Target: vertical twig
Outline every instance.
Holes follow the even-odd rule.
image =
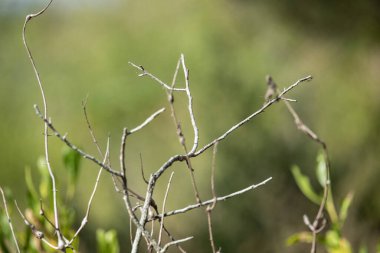
[[[2,188],[0,186],[0,190],[2,197],[4,205],[5,212],[8,220],[8,222],[11,232],[16,248],[18,253],[20,253],[20,251],[17,239],[15,235],[12,223],[8,210],[5,196]]]
[[[190,152],[190,154],[193,154],[196,150],[198,146],[199,138],[199,131],[196,123],[194,114],[193,109],[193,105],[192,101],[193,99],[191,94],[189,84],[190,86],[189,79],[189,68],[188,70],[185,64],[185,59],[183,53],[181,56],[181,62],[183,69],[185,78],[186,88],[186,92],[188,99],[188,108],[192,126],[193,127],[194,135],[194,139],[193,146]]]
[[[166,202],[170,187],[170,186],[174,172],[171,173],[171,174],[168,182],[166,191],[164,197],[162,207],[162,213],[166,212],[165,211]],[[164,218],[163,216],[160,222],[160,227],[158,239],[158,245],[160,245],[162,237],[162,233],[164,224]],[[152,224],[154,224],[153,222]]]
[[[308,137],[317,143],[322,147],[326,169],[326,174],[323,197],[317,213],[312,223],[310,223],[306,215],[304,217],[304,221],[311,231],[313,235],[312,245],[311,249],[311,253],[316,253],[316,238],[318,233],[322,231],[325,226],[326,222],[324,218],[323,211],[324,211],[329,193],[330,183],[330,166],[329,155],[326,143],[319,138],[309,127],[304,124],[290,103],[290,101],[295,101],[288,99],[282,98],[283,101],[292,117],[297,128]],[[276,95],[280,93],[278,89],[277,85],[274,81],[271,76],[268,76],[267,79],[268,90],[267,91],[266,99],[270,99],[272,95]]]
[[[94,143],[100,156],[103,156],[101,149],[94,132],[89,120],[87,112],[87,108],[88,94],[82,103],[82,106],[85,119],[87,126],[89,130],[89,132]],[[109,140],[108,141],[109,143]]]
[[[173,119],[175,125],[178,138],[180,143],[183,148],[186,155],[186,164],[189,170],[191,181],[195,196],[197,203],[201,203],[200,195],[198,189],[195,178],[194,171],[194,170],[192,166],[191,161],[188,155],[188,151],[185,138],[182,129],[180,122],[179,122],[175,111],[174,104],[174,97],[173,90],[176,83],[176,80],[181,63],[184,62],[183,57],[183,55],[181,55],[180,59],[179,59],[174,73],[170,90],[167,90],[168,98],[169,103],[171,111],[171,115]],[[187,82],[186,92],[189,96],[190,92],[190,90],[188,93],[189,86]],[[190,106],[189,112],[191,119],[192,117],[192,110]],[[190,104],[191,96],[190,94],[190,99],[188,95],[189,102]],[[189,77],[185,75],[185,79]],[[186,68],[187,67],[183,65],[185,70]]]
[[[92,203],[94,197],[98,186],[103,169],[104,168],[100,167],[98,173],[94,187],[89,200],[88,203],[86,213],[82,221],[80,226],[68,244],[70,245],[78,235],[87,223],[88,222],[88,218],[90,214]],[[104,158],[103,163],[106,163],[109,153],[109,148],[110,140],[108,137],[107,142],[106,150]],[[100,152],[102,151],[100,150],[99,150]]]
[[[44,133],[45,159],[48,170],[52,181],[53,201],[55,228],[58,240],[58,246],[60,249],[64,244],[64,240],[62,236],[60,231],[58,210],[57,203],[57,191],[56,186],[55,177],[52,170],[49,159],[49,154],[48,131],[48,125],[45,121],[44,126]],[[48,4],[39,12],[34,14],[30,14],[26,16],[25,22],[23,26],[23,30],[22,34],[23,40],[24,45],[29,57],[32,66],[37,79],[43,102],[44,108],[44,113],[43,115],[47,120],[48,116],[48,107],[42,82],[33,57],[31,51],[28,46],[26,38],[26,29],[28,22],[34,18],[39,16],[43,14],[47,10],[51,4],[53,0],[50,0]]]
[[[215,174],[216,160],[217,147],[218,143],[214,144],[212,160],[211,173],[211,189],[214,202],[213,200],[212,204],[208,205],[206,209],[207,215],[208,224],[209,236],[210,243],[212,250],[213,253],[217,253],[214,240],[213,235],[212,225],[211,214],[213,210],[215,207],[217,200],[215,188],[214,178]]]

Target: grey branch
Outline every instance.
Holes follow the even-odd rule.
[[[128,134],[132,134],[140,130],[150,123],[152,121],[163,112],[165,111],[165,108],[161,108],[161,109],[152,114],[151,116],[146,119],[143,123],[129,131]]]
[[[129,62],[130,65],[142,71],[142,74],[138,75],[141,76],[148,76],[152,79],[156,81],[158,83],[163,87],[168,90],[177,91],[186,91],[186,89],[184,88],[173,88],[171,87],[167,84],[152,74],[147,71],[141,66],[139,66],[131,62]]]
[[[224,196],[215,198],[199,203],[187,206],[187,207],[164,213],[164,214],[157,215],[152,218],[152,220],[159,219],[161,219],[164,215],[164,217],[171,216],[183,213],[185,213],[191,210],[217,202],[224,201],[230,198],[237,196],[254,189],[265,184],[273,178],[271,177],[270,177],[265,180],[257,184],[254,184],[241,190],[235,192]]]
[[[160,252],[161,253],[162,253],[166,252],[169,247],[173,245],[176,245],[183,242],[193,239],[193,236],[189,237],[186,238],[182,239],[181,239],[174,241],[172,241],[168,243],[164,246]]]
[[[88,203],[86,213],[83,219],[82,220],[81,224],[72,238],[68,243],[68,245],[71,245],[74,240],[82,230],[85,226],[87,224],[89,215],[91,210],[92,202],[96,192],[100,179],[103,169],[104,168],[100,167],[96,180],[94,187],[89,200]],[[104,163],[107,161],[109,154],[109,139],[108,137],[107,143],[106,150],[103,163]]]
[[[18,242],[15,235],[12,223],[8,210],[5,196],[2,188],[0,186],[0,190],[2,197],[4,205],[4,207],[8,221],[8,222],[11,232],[16,248],[18,253],[20,253],[20,251],[19,247]]]
[[[87,159],[90,160],[103,168],[108,172],[116,176],[120,177],[123,175],[119,172],[114,170],[110,167],[97,159],[91,155],[88,154],[70,142],[65,135],[60,134],[55,128],[51,122],[42,115],[37,105],[34,105],[35,110],[37,115],[42,119],[53,132],[55,136],[59,138],[62,141],[69,147],[77,152],[82,156]]]
[[[237,129],[248,122],[253,118],[262,113],[269,107],[281,99],[284,95],[303,82],[312,80],[312,76],[308,76],[298,80],[298,81],[291,85],[287,88],[277,96],[266,103],[257,111],[247,117],[235,125],[230,128],[230,129],[220,136],[196,152],[192,154],[189,154],[190,157],[195,157],[201,154],[208,149],[213,146],[217,142],[219,142],[223,140],[230,134]]]
[[[186,66],[185,63],[184,55],[182,53],[181,58],[181,62],[183,69],[185,77],[186,88],[186,92],[188,99],[188,109],[194,133],[194,139],[193,146],[190,152],[190,154],[194,153],[196,150],[198,146],[199,138],[199,132],[195,119],[193,109],[193,105],[192,101],[193,99],[190,91],[189,82],[189,71]]]

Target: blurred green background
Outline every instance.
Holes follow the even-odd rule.
[[[294,90],[288,97],[299,100],[294,106],[306,124],[327,142],[331,154],[333,195],[338,203],[348,191],[355,191],[355,196],[344,232],[357,250],[360,245],[367,245],[371,253],[380,239],[380,203],[378,184],[380,177],[380,43],[380,5],[378,1],[293,1],[206,0],[73,1],[55,2],[46,14],[30,23],[27,36],[44,84],[53,123],[75,143],[90,153],[97,154],[87,130],[81,107],[82,100],[88,95],[89,116],[103,149],[107,135],[111,135],[112,164],[117,168],[120,137],[123,126],[131,128],[138,125],[149,115],[167,104],[165,91],[150,79],[137,77],[138,71],[129,65],[128,60],[140,65],[170,83],[179,54],[184,52],[190,73],[195,114],[200,130],[200,145],[204,145],[262,105],[266,88],[265,76],[270,73],[282,88],[311,73],[315,80]],[[314,178],[314,167],[318,146],[296,130],[284,104],[277,104],[219,144],[216,174],[216,191],[220,195],[234,191],[272,176],[273,180],[262,188],[217,205],[213,217],[216,244],[226,252],[306,252],[310,245],[284,246],[287,236],[304,229],[302,214],[314,215],[318,208],[300,193],[290,173],[290,166],[297,163],[306,174]],[[43,154],[43,124],[34,113],[33,104],[43,106],[35,78],[22,43],[21,32],[26,14],[39,10],[45,1],[2,0],[0,5],[0,106],[2,111],[0,129],[0,185],[10,187],[21,204],[25,199],[24,166],[36,167],[37,158]],[[143,194],[145,188],[139,169],[139,153],[143,156],[146,173],[153,172],[172,155],[182,151],[175,134],[175,129],[168,110],[152,124],[130,138],[127,144],[128,171],[131,186]],[[115,193],[109,175],[104,175],[95,201],[92,215],[82,237],[81,252],[94,252],[95,228],[117,228],[122,249],[129,249],[129,219],[119,195]],[[169,229],[179,238],[195,235],[194,239],[183,246],[190,252],[210,252],[206,216],[202,209],[188,214],[167,219]],[[178,208],[194,202],[190,180],[183,164],[172,167],[175,172],[167,209]],[[75,203],[68,203],[78,209],[78,219],[82,216],[96,176],[96,167],[84,161]],[[211,197],[209,186],[211,151],[193,160],[202,199]],[[64,183],[67,179],[61,159],[62,143],[51,137],[52,163],[60,182],[59,194],[65,194]],[[192,140],[192,132],[187,115],[185,98],[179,95],[176,104],[188,141]],[[169,173],[166,173],[154,197],[161,200]]]

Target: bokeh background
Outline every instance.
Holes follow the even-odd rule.
[[[151,1],[147,0],[78,1],[70,0],[55,2],[47,13],[30,24],[27,35],[45,86],[52,119],[57,128],[90,153],[96,152],[87,130],[81,107],[82,100],[88,95],[89,116],[102,147],[110,133],[113,165],[118,165],[118,152],[122,127],[135,127],[152,113],[167,104],[165,91],[151,80],[137,77],[138,71],[127,64],[129,60],[141,65],[169,83],[180,53],[184,53],[190,73],[195,114],[200,130],[200,145],[206,144],[262,105],[265,92],[265,76],[270,73],[282,88],[311,73],[315,80],[296,89],[288,97],[299,100],[294,106],[305,122],[327,142],[331,154],[333,195],[338,204],[350,190],[356,194],[343,231],[356,250],[366,244],[372,253],[380,239],[380,202],[378,184],[380,177],[380,43],[380,5],[378,1],[322,1],[176,0]],[[302,214],[313,215],[318,208],[300,193],[290,173],[290,167],[297,163],[312,179],[313,185],[318,189],[314,174],[315,160],[319,147],[297,131],[283,104],[277,104],[219,144],[216,172],[216,190],[220,196],[272,176],[274,180],[259,189],[217,205],[213,218],[216,243],[226,252],[306,252],[309,245],[286,247],[285,240],[290,235],[305,229],[302,220]],[[45,1],[1,0],[0,5],[0,101],[1,114],[0,135],[0,185],[9,187],[20,202],[25,201],[24,170],[26,166],[36,167],[37,158],[43,154],[42,122],[35,115],[32,104],[42,104],[35,77],[22,44],[21,31],[26,14],[39,10]],[[146,173],[153,172],[170,156],[181,151],[168,111],[143,131],[130,138],[127,145],[128,170],[131,187],[142,193],[145,188],[139,169],[139,153],[143,156]],[[109,176],[104,175],[95,201],[92,215],[81,241],[81,252],[94,252],[95,228],[117,228],[123,250],[129,249],[129,220],[119,195],[115,193]],[[190,252],[210,252],[207,231],[207,220],[203,209],[167,220],[168,226],[178,237],[195,236],[193,241],[183,246]],[[194,202],[190,180],[182,163],[173,167],[175,173],[167,209],[175,209]],[[67,203],[78,210],[78,219],[83,214],[96,174],[96,167],[84,160],[74,203]],[[211,160],[211,151],[193,161],[203,200],[211,196],[209,187]],[[64,194],[67,177],[62,164],[60,142],[52,138],[51,157],[60,182],[60,193]],[[176,104],[188,141],[193,138],[186,110],[185,97],[177,96]],[[161,200],[169,172],[154,196]]]

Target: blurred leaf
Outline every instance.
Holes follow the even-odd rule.
[[[11,239],[11,234],[9,225],[7,216],[6,215],[5,211],[2,210],[4,209],[0,209],[0,225],[1,231],[0,229],[0,234],[2,238]]]
[[[325,240],[326,246],[327,249],[329,253],[351,253],[352,251],[350,244],[345,238],[342,238],[338,232],[334,230],[329,230],[326,234]]]
[[[316,204],[320,204],[321,200],[321,197],[316,194],[311,186],[309,178],[307,176],[303,175],[298,166],[294,165],[293,167],[292,165],[291,171],[293,175],[298,186],[304,195],[310,200]]]
[[[327,171],[325,158],[322,152],[319,152],[318,156],[317,157],[317,163],[316,172],[317,178],[321,186],[324,188],[326,184],[326,181]]]
[[[330,188],[329,193],[327,200],[326,205],[325,207],[329,215],[333,228],[336,229],[340,230],[341,225],[340,222],[335,206],[332,197],[331,190]]]
[[[37,162],[37,167],[39,171],[40,175],[40,180],[39,189],[41,197],[41,198],[46,199],[50,198],[50,196],[52,193],[52,184],[48,168],[46,163],[46,159],[43,157],[39,157],[38,161]]]
[[[329,248],[338,248],[339,246],[340,236],[338,232],[334,230],[331,230],[327,231],[325,239],[326,246]]]
[[[368,253],[368,251],[367,247],[362,245],[359,249],[359,252],[357,253]]]
[[[36,190],[34,185],[31,173],[31,169],[30,167],[26,167],[25,172],[25,179],[27,191],[27,203],[29,207],[33,210],[37,212],[39,209],[39,195]]]
[[[64,165],[67,170],[69,178],[68,192],[68,196],[71,198],[73,196],[75,189],[75,185],[77,181],[80,169],[80,167],[81,157],[79,153],[66,146],[64,146],[62,151],[63,161]]]
[[[117,237],[117,234],[115,230],[110,230],[106,232],[102,229],[98,229],[96,232],[97,240],[97,252],[100,253],[119,253],[119,245]]]
[[[286,243],[287,246],[291,246],[297,243],[311,243],[313,238],[312,233],[310,232],[302,232],[294,234],[287,238]]]
[[[340,208],[339,217],[341,224],[342,226],[347,218],[348,210],[352,202],[354,195],[352,192],[349,192],[343,200]]]
[[[6,243],[6,239],[7,240],[11,239],[10,229],[8,223],[6,215],[2,210],[1,208],[0,211],[0,248],[0,252],[9,253],[11,253],[10,252]]]

